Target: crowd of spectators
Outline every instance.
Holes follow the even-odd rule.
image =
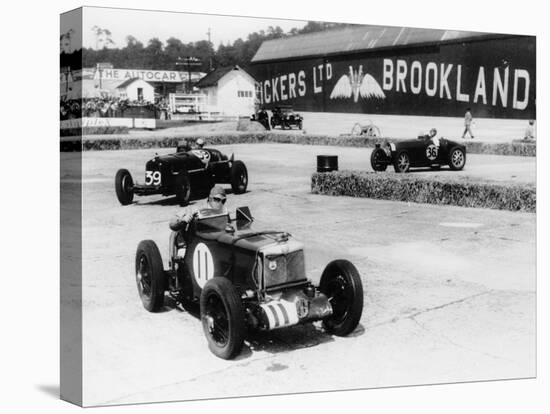
[[[149,101],[141,100],[131,101],[128,99],[112,97],[98,98],[93,98],[71,99],[62,98],[60,102],[60,116],[61,120],[88,117],[124,117],[125,113],[132,112],[136,110],[144,109],[153,114],[157,118],[164,117],[166,120],[169,116],[169,106],[164,98],[157,99],[154,103]]]

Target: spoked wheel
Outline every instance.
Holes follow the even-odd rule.
[[[385,171],[387,167],[388,162],[387,161],[387,156],[385,152],[382,148],[375,148],[372,152],[370,162],[371,162],[371,166],[374,171]]]
[[[134,184],[131,175],[127,169],[121,169],[117,171],[115,178],[115,189],[117,197],[119,201],[123,205],[127,205],[132,203],[134,194],[133,189]]]
[[[161,255],[154,241],[150,240],[143,240],[138,246],[135,259],[136,281],[139,295],[142,301],[143,305],[148,311],[153,312],[159,311],[163,307],[164,301],[164,294],[167,282],[163,267]]]
[[[230,171],[230,175],[232,191],[236,194],[240,194],[246,192],[248,182],[248,178],[247,169],[245,165],[242,161],[234,161]]]
[[[231,359],[240,353],[243,345],[245,332],[245,321],[244,312],[240,298],[231,282],[227,279],[223,277],[215,277],[207,282],[201,294],[200,303],[200,307],[201,319],[204,333],[207,339],[211,352],[223,359]]]
[[[410,167],[410,159],[408,153],[405,151],[403,151],[399,153],[398,152],[395,162],[394,166],[395,172],[401,173],[405,173],[409,171]]]
[[[335,260],[327,265],[321,277],[319,290],[327,296],[332,307],[333,313],[330,317],[323,320],[323,324],[327,332],[339,336],[345,336],[352,332],[358,324],[362,315],[363,305],[363,289],[361,279],[357,270],[353,264],[346,260]]]
[[[462,170],[465,165],[466,160],[466,156],[465,151],[458,147],[455,147],[450,151],[449,156],[449,165],[452,170]]]

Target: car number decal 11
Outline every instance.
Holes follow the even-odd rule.
[[[197,283],[202,289],[208,280],[212,279],[214,275],[214,267],[213,258],[208,246],[203,243],[199,243],[196,247],[193,254],[193,271],[195,279]]]
[[[148,185],[160,185],[161,181],[161,172],[159,171],[146,171],[145,178],[145,184]]]
[[[429,160],[434,160],[437,158],[438,154],[438,148],[436,145],[432,144],[430,144],[426,149],[426,155]]]

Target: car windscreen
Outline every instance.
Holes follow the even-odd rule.
[[[217,232],[224,231],[226,227],[229,222],[229,215],[225,214],[226,215],[218,215],[210,217],[204,217],[197,219],[196,224],[196,229],[197,233],[213,233]]]

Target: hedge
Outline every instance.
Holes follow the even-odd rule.
[[[323,194],[337,196],[347,196],[444,205],[485,208],[516,211],[536,212],[536,189],[534,185],[505,185],[486,182],[476,182],[466,177],[450,180],[443,180],[437,176],[429,178],[388,172],[378,173],[355,171],[339,171],[327,173],[313,173],[311,181],[311,191],[315,194]]]
[[[315,135],[289,132],[268,132],[264,131],[244,132],[234,132],[190,134],[181,134],[177,136],[159,136],[147,138],[132,138],[131,135],[93,137],[84,135],[82,139],[82,150],[102,150],[176,147],[178,142],[185,140],[194,140],[199,137],[203,138],[209,145],[221,145],[251,143],[283,143],[309,145],[324,145],[354,147],[373,147],[378,143],[400,141],[396,139],[374,138],[345,135],[337,136]],[[483,154],[529,156],[536,156],[536,143],[514,141],[507,143],[490,143],[466,141],[467,154]],[[77,142],[80,137],[63,137],[67,140]]]

